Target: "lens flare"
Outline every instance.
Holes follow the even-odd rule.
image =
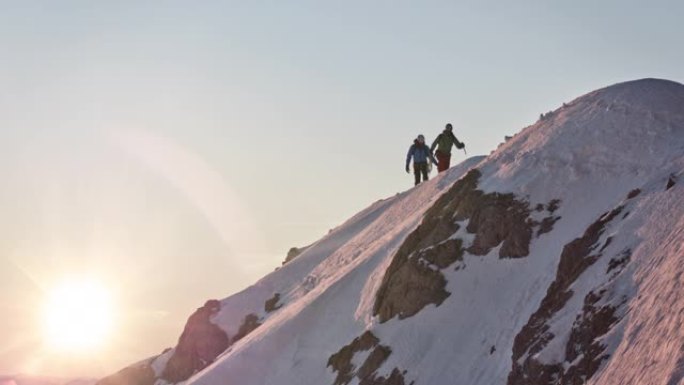
[[[74,353],[91,351],[103,345],[109,336],[112,328],[113,318],[113,307],[111,295],[103,285],[90,281],[71,281],[60,284],[49,292],[48,298],[44,310],[44,324],[45,342],[51,350]]]

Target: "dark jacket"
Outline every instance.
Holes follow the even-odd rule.
[[[434,151],[436,147],[438,151],[442,153],[450,154],[452,146],[454,146],[460,149],[464,148],[464,144],[457,139],[452,132],[446,130],[439,134],[431,146],[430,150]]]

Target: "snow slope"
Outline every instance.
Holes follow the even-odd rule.
[[[378,201],[305,250],[301,255],[244,291],[218,302],[211,301],[192,316],[177,347],[140,364],[146,374],[112,382],[146,384],[185,381],[189,384],[210,385],[231,383],[250,384],[565,384],[684,384],[684,250],[684,85],[663,80],[645,79],[599,89],[562,106],[509,140],[488,157],[471,158],[426,183],[389,199]]]

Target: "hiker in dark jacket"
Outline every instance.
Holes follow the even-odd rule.
[[[418,185],[421,181],[421,174],[423,181],[427,181],[430,168],[432,167],[428,165],[428,160],[431,160],[433,164],[437,163],[429,147],[425,143],[424,135],[419,135],[409,149],[406,160],[406,172],[410,174],[409,165],[412,157],[413,159],[413,164],[415,180],[415,185]]]
[[[454,146],[459,149],[465,148],[465,144],[459,141],[454,135],[452,125],[448,122],[443,132],[437,136],[430,149],[431,151],[435,151],[435,148],[437,148],[435,155],[438,160],[438,172],[442,172],[446,170],[450,167],[451,152],[452,146]]]

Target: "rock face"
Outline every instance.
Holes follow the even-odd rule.
[[[493,248],[500,246],[499,258],[521,258],[529,255],[529,246],[536,228],[538,236],[551,231],[555,222],[561,218],[553,216],[561,201],[555,200],[546,205],[541,205],[541,212],[547,206],[548,216],[541,221],[535,221],[530,216],[529,202],[516,198],[513,194],[487,193],[477,189],[480,171],[474,169],[458,181],[427,211],[421,224],[404,241],[386,272],[381,286],[376,295],[374,314],[379,317],[380,322],[385,322],[398,315],[399,319],[413,316],[430,303],[439,306],[450,294],[445,290],[447,281],[441,271],[461,259],[466,251],[471,254],[481,256],[487,255]],[[468,222],[464,230],[475,236],[472,244],[465,250],[461,239],[451,239],[464,222]]]
[[[570,331],[565,348],[561,355],[563,359],[556,362],[543,362],[537,357],[550,343],[556,337],[551,330],[551,320],[559,312],[564,309],[574,293],[571,287],[585,271],[601,257],[604,250],[610,245],[612,238],[608,236],[602,244],[598,244],[609,223],[619,220],[619,216],[626,207],[620,206],[604,214],[587,228],[583,236],[574,240],[566,245],[563,250],[555,279],[549,288],[537,311],[533,314],[514,340],[512,361],[513,366],[508,378],[508,385],[539,384],[582,384],[596,372],[604,358],[604,347],[598,340],[601,336],[605,335],[618,320],[616,315],[617,305],[605,304],[604,297],[609,293],[608,286],[589,292],[584,299],[583,305]],[[623,269],[629,258],[628,251],[617,258],[611,259],[607,272]]]
[[[380,340],[370,331],[366,331],[361,336],[356,338],[349,344],[345,346],[329,358],[327,366],[332,368],[337,375],[333,385],[347,385],[355,378],[359,380],[359,385],[405,385],[404,373],[395,367],[388,377],[377,376],[377,371],[389,357],[392,353],[391,349],[387,346],[380,345]],[[366,359],[358,368],[354,366],[352,362],[356,354],[363,352],[369,352]]]
[[[175,349],[162,374],[161,378],[169,382],[174,383],[186,380],[195,373],[203,369],[216,359],[218,355],[228,348],[230,340],[226,333],[210,321],[210,317],[220,311],[220,303],[216,300],[210,300],[202,307],[197,310],[189,319]]]
[[[240,340],[260,326],[259,317],[254,313],[246,315],[236,334],[232,339],[230,344],[232,344]]]
[[[264,307],[265,312],[269,313],[274,311],[277,310],[282,307],[282,304],[279,304],[280,298],[280,293],[275,293],[273,297],[269,299],[265,302]]]

